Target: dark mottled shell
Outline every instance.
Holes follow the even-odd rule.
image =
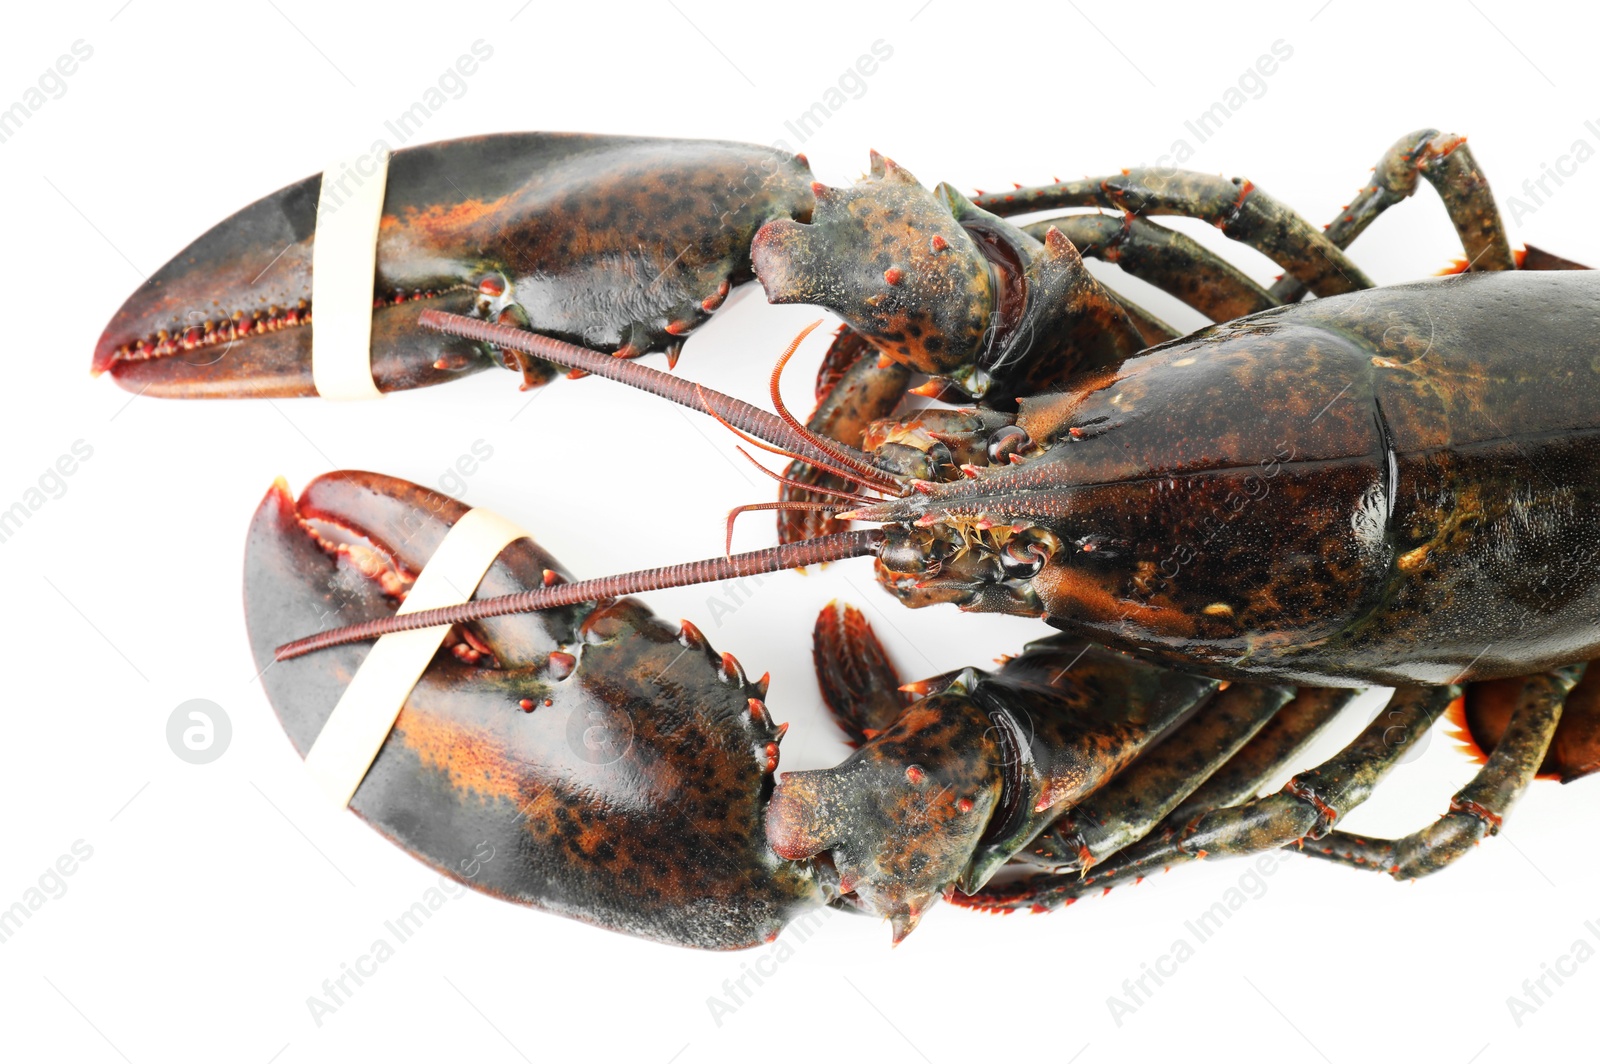
[[[1600,516],[1600,273],[1520,272],[1459,275],[1279,308],[1212,327],[1082,380],[1077,388],[1024,401],[1018,422],[1043,449],[1036,456],[879,507],[886,517],[1031,525],[1045,529],[1062,544],[1029,586],[1050,621],[1066,629],[1206,675],[1341,685],[1432,683],[1524,675],[1600,654],[1600,554],[1592,541]],[[1028,608],[1028,600],[992,598],[977,607]]]
[[[424,308],[499,317],[590,347],[662,349],[709,315],[733,287],[751,279],[748,249],[758,228],[773,217],[810,217],[810,173],[804,161],[772,149],[730,142],[521,132],[466,138],[398,150],[391,156],[377,250],[373,349],[375,380],[386,391],[438,383],[496,364],[479,345],[419,330],[415,319]],[[310,365],[312,248],[321,174],[264,197],[201,235],[132,294],[99,339],[93,365],[133,391],[178,397],[314,395]],[[150,356],[162,337],[183,337],[193,326],[201,346]]]
[[[773,783],[765,764],[778,733],[769,715],[751,705],[759,692],[697,637],[664,625],[637,603],[625,600],[602,608],[586,606],[495,619],[473,629],[493,657],[471,666],[442,651],[405,703],[396,724],[351,803],[352,810],[413,855],[477,890],[644,937],[708,949],[756,945],[775,933],[797,912],[822,900],[804,866],[779,860],[765,844],[764,811]],[[298,506],[280,485],[268,493],[250,528],[244,591],[251,642],[267,694],[297,752],[304,756],[369,646],[346,646],[285,663],[270,664],[274,646],[327,625],[392,614],[395,604],[345,555],[332,556],[301,521],[376,544],[404,572],[417,572],[465,507],[444,495],[376,474],[345,472],[309,484]],[[508,546],[479,587],[482,596],[535,587],[555,563],[529,540]],[[551,653],[574,655],[575,668],[550,668]]]

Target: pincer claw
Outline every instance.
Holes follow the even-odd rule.
[[[663,350],[675,357],[687,333],[719,307],[733,286],[750,280],[749,245],[759,226],[776,217],[809,217],[813,201],[806,164],[774,149],[724,142],[517,132],[402,148],[389,156],[376,248],[371,346],[373,383],[383,392],[433,385],[501,364],[522,371],[526,384],[543,384],[557,367],[510,356],[483,344],[421,331],[415,322],[428,307],[537,330],[574,343],[633,355]],[[181,398],[315,396],[310,347],[315,315],[312,260],[323,184],[319,174],[266,196],[196,239],[133,293],[109,323],[95,350],[91,368],[142,394]]]
[[[743,948],[766,942],[797,914],[823,902],[826,891],[811,867],[780,860],[766,845],[763,823],[780,728],[749,705],[765,693],[704,644],[686,649],[675,626],[664,625],[633,599],[477,620],[455,632],[421,675],[350,803],[351,809],[410,854],[466,885],[499,897],[659,941],[705,948]],[[370,473],[344,471],[314,480],[296,501],[281,480],[269,490],[250,527],[244,591],[249,634],[266,693],[297,753],[307,754],[370,648],[352,643],[282,663],[272,658],[279,643],[332,624],[391,615],[465,506],[419,485]],[[566,580],[557,563],[526,537],[504,548],[477,589],[482,597],[545,586],[547,572]]]

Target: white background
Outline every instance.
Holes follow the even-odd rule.
[[[875,146],[925,180],[988,188],[1155,162],[1180,137],[1197,147],[1193,168],[1246,175],[1320,224],[1332,216],[1398,135],[1427,124],[1467,133],[1503,204],[1581,138],[1600,148],[1594,25],[1586,5],[1329,3],[1181,5],[970,5],[950,0],[762,5],[679,0],[628,8],[499,0],[445,4],[89,2],[12,8],[0,46],[2,108],[81,38],[94,54],[0,151],[6,346],[0,508],[11,505],[80,438],[94,454],[0,551],[7,614],[0,908],[12,904],[80,838],[94,854],[0,951],[0,1052],[12,1059],[133,1060],[539,1060],[580,1054],[651,1061],[809,1059],[968,1061],[1003,1054],[1066,1060],[1285,1058],[1342,1062],[1423,1054],[1438,1061],[1561,1059],[1591,1052],[1600,963],[1587,963],[1519,1026],[1506,1002],[1598,922],[1595,783],[1535,786],[1500,837],[1447,874],[1410,886],[1296,857],[1119,1026],[1107,1004],[1248,869],[1216,861],[1045,917],[994,918],[939,905],[898,951],[879,922],[834,915],[719,1026],[707,1001],[762,954],[704,955],[632,940],[473,895],[452,902],[319,1027],[305,1003],[433,884],[433,874],[315,793],[253,679],[238,600],[243,528],[275,475],[298,487],[330,467],[371,468],[433,485],[480,438],[495,449],[462,493],[528,527],[581,575],[715,554],[727,507],[772,496],[717,427],[596,380],[521,395],[507,373],[353,406],[314,401],[187,404],[131,397],[87,372],[93,342],[128,292],[196,235],[250,201],[368,144],[481,37],[495,52],[418,139],[527,128],[790,141],[830,184],[853,181]],[[984,662],[1043,632],[1037,623],[901,610],[873,586],[865,562],[770,578],[720,626],[708,622],[716,587],[655,595],[660,613],[700,619],[714,645],[773,675],[772,709],[792,723],[785,768],[832,765],[846,750],[820,708],[808,657],[811,618],[833,596],[864,604],[907,675]],[[748,290],[690,342],[679,371],[759,401],[771,359],[814,311],[770,306]],[[1430,274],[1458,250],[1436,196],[1426,187],[1354,245],[1355,259],[1382,283]],[[1399,834],[1428,822],[1472,771],[1441,732],[1347,826]],[[1590,161],[1510,225],[1513,239],[1600,264],[1600,161]],[[191,697],[216,701],[232,719],[232,746],[209,766],[180,762],[163,734],[171,710]],[[1294,56],[1204,145],[1184,128],[1280,38]],[[893,57],[803,146],[785,128],[881,38]],[[804,348],[789,384],[792,405],[805,408],[821,338]],[[740,531],[746,548],[771,542],[770,523],[757,517]],[[1264,281],[1276,271],[1236,246],[1226,253]],[[1189,326],[1199,320],[1152,296],[1151,308]],[[1338,730],[1345,739],[1375,710],[1370,700]]]

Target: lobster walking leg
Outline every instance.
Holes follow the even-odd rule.
[[[1497,835],[1504,817],[1533,780],[1549,749],[1562,715],[1565,700],[1577,680],[1582,667],[1561,669],[1527,678],[1505,732],[1477,776],[1453,796],[1447,813],[1423,829],[1399,839],[1372,839],[1340,831],[1331,832],[1319,845],[1305,847],[1305,852],[1349,865],[1387,873],[1400,880],[1415,879],[1441,870],[1466,854],[1487,835]]]
[[[969,904],[981,908],[1007,910],[1023,907],[1050,909],[1132,878],[1208,856],[1244,856],[1325,835],[1344,814],[1362,802],[1459,694],[1459,687],[1399,688],[1384,711],[1341,752],[1314,769],[1296,775],[1281,791],[1231,808],[1218,809],[1204,815],[1187,832],[1148,848],[1147,852],[1112,859],[1093,879],[1070,873],[1041,875],[975,893]]]
[[[1023,227],[1024,231],[1041,241],[1052,224],[1071,240],[1083,256],[1113,263],[1126,272],[1166,292],[1215,321],[1223,321],[1279,306],[1279,301],[1239,269],[1188,236],[1134,215],[1080,214],[1043,219]]]
[[[1002,216],[1066,207],[1095,206],[1143,215],[1176,215],[1200,218],[1217,226],[1224,234],[1262,252],[1321,297],[1372,287],[1372,281],[1336,246],[1305,219],[1242,178],[1229,179],[1194,172],[1141,168],[1099,178],[1090,178],[976,197],[974,204]]]
[[[1570,783],[1600,770],[1600,668],[1586,668],[1583,677],[1567,696],[1559,724],[1539,771],[1540,778]],[[1497,750],[1505,735],[1522,694],[1520,678],[1475,683],[1469,686],[1455,723],[1459,726],[1459,737],[1466,741],[1481,761],[1488,761],[1488,753]]]
[[[1511,270],[1517,266],[1490,188],[1463,137],[1429,128],[1408,133],[1388,148],[1373,169],[1373,178],[1326,228],[1327,239],[1341,249],[1346,248],[1384,211],[1415,193],[1421,176],[1434,185],[1461,239],[1469,270]],[[1271,288],[1272,295],[1284,302],[1295,302],[1306,290],[1296,277],[1285,275]]]
[[[1231,807],[1255,797],[1260,788],[1289,765],[1338,717],[1339,712],[1360,694],[1354,689],[1302,687],[1234,757],[1228,760],[1167,817],[1151,836],[1165,840],[1184,831],[1213,809]]]
[[[897,939],[908,933],[928,906],[953,885],[980,884],[1065,807],[1102,784],[1175,723],[1214,695],[1216,683],[1156,667],[1079,641],[1055,638],[1034,644],[995,673],[969,669],[918,688],[927,693],[837,768],[786,773],[773,794],[766,829],[775,853],[798,861],[827,851],[840,877],[840,890],[864,908],[891,917]],[[831,619],[823,619],[824,646]]]
[[[1239,683],[1217,696],[1204,712],[1182,725],[1133,765],[1068,812],[1017,856],[1027,863],[1050,867],[1059,872],[1091,868],[1108,856],[1139,840],[1248,742],[1293,695],[1293,688]]]
[[[1138,881],[1169,866],[1176,851],[1172,843],[1213,810],[1230,807],[1255,797],[1260,788],[1288,767],[1336,718],[1359,692],[1340,688],[1303,688],[1248,743],[1139,842],[1118,853],[1091,871],[1080,875],[1038,875],[988,887],[970,897],[954,896],[955,904],[987,911],[1011,911],[1020,907],[1042,911],[1070,903],[1083,895]]]

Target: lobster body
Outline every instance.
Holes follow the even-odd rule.
[[[1035,600],[1053,625],[1205,675],[1342,685],[1429,684],[1520,675],[1600,655],[1600,557],[1591,544],[1600,506],[1600,278],[1590,271],[1465,275],[1313,301],[1224,323],[1151,350],[1066,392],[1024,400],[1017,422],[1044,450],[1017,464],[978,471],[975,479],[937,484],[879,510],[905,522],[998,523],[1044,531],[1061,545],[1005,608],[1020,613]]]
[[[420,387],[500,364],[541,385],[561,367],[623,381],[711,416],[793,461],[781,502],[749,505],[815,519],[783,524],[780,547],[572,583],[531,540],[508,546],[466,604],[392,613],[463,506],[411,483],[349,470],[317,479],[297,502],[275,485],[251,524],[244,593],[252,647],[268,697],[296,751],[307,753],[366,654],[356,643],[404,628],[450,627],[349,804],[378,830],[427,864],[487,893],[652,939],[706,948],[751,947],[820,904],[886,916],[898,941],[940,897],[988,909],[1050,908],[1186,861],[1285,847],[1410,879],[1445,867],[1491,833],[1538,773],[1572,781],[1600,770],[1600,590],[1600,291],[1600,276],[1543,251],[1512,252],[1483,177],[1461,138],[1424,129],[1397,140],[1335,223],[1321,230],[1243,179],[1137,170],[968,199],[946,184],[932,191],[880,154],[852,189],[812,184],[806,159],[750,144],[530,133],[473,138],[394,153],[378,228],[370,367],[381,391]],[[206,398],[310,395],[314,224],[364,172],[303,180],[244,209],[193,242],[125,302],[102,336],[93,367],[140,394]],[[767,690],[687,623],[666,627],[625,595],[872,554],[885,587],[904,602],[1040,617],[1064,631],[989,670],[964,668],[905,685],[859,612],[830,604],[813,635],[824,700],[857,750],[839,767],[775,775],[783,731],[766,709]],[[846,322],[819,375],[819,409],[807,426],[784,407],[773,371],[773,414],[626,359],[660,349],[673,362],[685,336],[751,278],[772,302],[821,304]],[[1486,763],[1436,823],[1392,841],[1334,830],[1450,706]],[[1426,177],[1450,211],[1473,274],[1377,290],[1342,249]],[[1368,683],[1396,685],[1387,710],[1335,757],[1260,795]],[[1098,257],[1175,295],[1218,324],[1185,338],[1084,267]],[[1270,290],[1152,216],[1201,217],[1284,268]],[[916,373],[931,377],[911,392],[973,406],[896,411]],[[1114,212],[1011,224],[1010,215],[1087,206]]]

